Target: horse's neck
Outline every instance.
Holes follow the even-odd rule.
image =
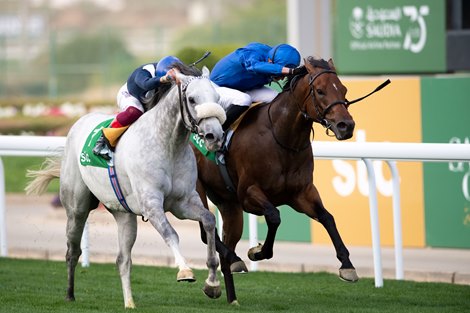
[[[277,97],[270,105],[270,114],[272,122],[272,126],[278,138],[290,143],[293,145],[300,144],[306,140],[310,140],[310,133],[312,129],[313,121],[305,117],[300,110],[305,95],[299,95],[296,93],[288,92],[284,92]]]
[[[149,131],[148,136],[153,137],[161,143],[166,143],[170,150],[174,151],[178,151],[180,147],[188,142],[189,131],[184,126],[182,122],[179,106],[178,94],[175,90],[171,90],[161,101],[145,114],[145,129]]]

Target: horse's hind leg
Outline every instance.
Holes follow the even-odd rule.
[[[98,200],[88,191],[83,191],[80,197],[75,198],[72,193],[65,191],[61,186],[61,201],[65,208],[67,213],[67,224],[66,228],[67,246],[66,258],[68,278],[68,285],[66,297],[66,300],[71,301],[75,301],[74,290],[74,283],[75,269],[82,251],[80,245],[84,226],[90,211],[98,206]]]
[[[136,239],[137,231],[137,223],[136,216],[132,214],[123,212],[110,211],[116,220],[118,227],[118,234],[119,250],[116,262],[120,275],[123,292],[125,308],[135,308],[135,304],[132,295],[130,278],[132,261],[131,258],[131,251]]]

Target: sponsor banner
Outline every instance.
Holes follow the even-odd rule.
[[[446,68],[445,13],[445,0],[397,0],[393,1],[381,0],[366,0],[362,1],[336,0],[335,40],[334,44],[335,58],[339,71],[344,74],[367,73],[409,73],[432,72],[444,72]]]
[[[391,85],[374,95],[349,107],[356,123],[355,136],[348,141],[395,142],[421,142],[421,114],[420,83],[419,77],[404,78],[394,77]],[[362,161],[328,160],[316,160],[315,165],[314,182],[328,211],[334,216],[340,234],[347,245],[371,246],[371,234],[367,171]],[[410,247],[424,247],[424,217],[422,171],[422,164],[418,162],[398,162],[397,164],[401,180],[401,197],[403,236],[403,245]],[[379,213],[381,245],[393,245],[392,179],[388,166],[382,161],[374,161],[376,178]],[[384,80],[376,78],[362,79],[341,79],[348,89],[348,99],[354,99],[368,93]],[[331,240],[322,225],[312,220],[312,242],[316,244],[331,244]],[[326,136],[323,128],[315,124],[315,140],[326,141],[337,140]]]
[[[437,247],[470,248],[470,162],[430,163],[424,163],[424,170],[426,241],[427,246]],[[468,96],[470,85],[470,76],[462,77],[448,76],[450,77],[422,78],[422,100],[423,112],[422,116],[423,130],[423,142],[462,144],[470,144],[470,104]]]

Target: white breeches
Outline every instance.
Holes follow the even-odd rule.
[[[143,106],[140,101],[129,93],[127,87],[127,83],[120,88],[120,89],[117,94],[117,103],[120,110],[120,112],[124,111],[130,106],[136,107],[138,109],[142,112],[144,112],[144,110]]]
[[[232,105],[245,106],[250,106],[254,102],[270,102],[277,96],[278,92],[268,87],[264,87],[244,92],[235,89],[224,87],[220,87],[215,84],[213,84],[220,96],[219,104],[226,110]]]

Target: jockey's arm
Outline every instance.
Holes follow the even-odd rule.
[[[144,70],[141,70],[135,77],[135,82],[138,86],[144,90],[148,91],[156,89],[160,84],[160,77],[157,76],[153,77],[151,75],[148,71]]]

